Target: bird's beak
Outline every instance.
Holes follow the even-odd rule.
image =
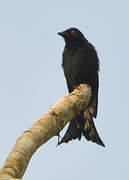
[[[67,35],[68,34],[64,31],[62,32],[58,32],[57,34],[63,37],[66,37]]]

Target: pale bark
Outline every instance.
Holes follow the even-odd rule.
[[[80,86],[76,88],[73,92],[63,98],[54,105],[54,106],[50,107],[49,111],[46,113],[31,126],[29,130],[23,133],[17,141],[6,161],[3,168],[0,171],[0,180],[8,180],[12,178],[17,178],[21,179],[24,174],[30,160],[33,154],[40,146],[46,142],[52,137],[57,135],[64,127],[67,123],[79,114],[82,110],[86,109],[90,100],[91,96],[91,88],[85,84],[81,84]]]

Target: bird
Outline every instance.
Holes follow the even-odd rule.
[[[88,108],[82,112],[75,118],[70,121],[68,128],[65,134],[62,138],[58,143],[58,145],[62,144],[63,143],[67,143],[72,140],[76,139],[80,140],[83,135],[87,140],[102,146],[105,147],[105,146],[98,133],[94,123],[94,119],[97,117],[98,101],[99,78],[99,59],[95,47],[88,41],[80,30],[74,27],[73,27],[65,30],[66,31],[58,32],[57,34],[64,38],[65,44],[64,50],[62,56],[62,65],[69,93],[71,93],[74,89],[76,87],[82,83],[88,84],[91,88],[92,92],[91,99],[88,105]]]

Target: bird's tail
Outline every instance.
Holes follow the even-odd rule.
[[[78,139],[80,140],[82,135],[85,136],[86,139],[104,147],[105,147],[105,146],[101,139],[100,138],[98,133],[96,129],[94,124],[93,119],[89,112],[87,111],[86,115],[83,118],[83,113],[77,117],[78,118],[72,120],[69,125],[68,129],[65,134],[64,136],[58,144],[58,145],[65,142],[66,143],[70,141],[71,140],[79,138]]]
[[[58,142],[58,146],[59,145],[63,143],[67,143],[72,140],[78,138],[80,141],[81,138],[84,125],[84,122],[83,121],[79,121],[76,117],[75,119],[71,120],[68,128],[64,136],[61,140],[62,141]]]
[[[90,113],[87,111],[87,115],[89,116],[86,117],[84,116],[85,123],[83,131],[83,134],[88,141],[91,141],[95,143],[104,147],[105,147],[105,146],[103,142],[99,136],[99,135],[96,128],[92,117]]]

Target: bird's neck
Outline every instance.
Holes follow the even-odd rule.
[[[66,47],[72,48],[76,48],[85,47],[87,45],[88,41],[87,40],[81,41],[71,40],[73,41],[66,40]]]

